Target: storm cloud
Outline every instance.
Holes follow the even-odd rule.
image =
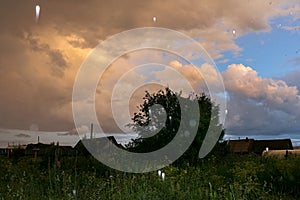
[[[242,53],[242,48],[236,43],[236,39],[250,32],[264,32],[271,31],[271,23],[274,18],[287,15],[291,12],[295,12],[300,8],[292,6],[298,1],[284,1],[276,0],[271,2],[258,0],[247,1],[235,0],[222,1],[218,0],[209,0],[141,1],[137,0],[125,2],[116,0],[108,1],[100,1],[94,0],[85,2],[77,1],[40,1],[41,11],[39,21],[35,21],[35,5],[33,1],[22,1],[13,0],[0,2],[0,99],[0,128],[23,129],[29,129],[33,124],[37,124],[40,130],[52,131],[73,130],[74,126],[72,111],[72,89],[76,74],[82,63],[91,51],[98,43],[119,32],[134,28],[154,26],[168,28],[180,31],[196,39],[208,52],[215,59],[222,59],[225,52],[230,52],[237,56]],[[298,119],[297,110],[286,106],[291,104],[296,106],[299,99],[297,88],[284,82],[270,79],[263,80],[252,70],[242,65],[231,65],[224,74],[225,83],[232,99],[236,99],[231,106],[229,117],[229,127],[238,127],[248,120],[244,116],[234,111],[253,112],[257,109],[250,107],[253,103],[246,100],[251,99],[258,104],[264,103],[270,111],[263,113],[261,109],[256,110],[262,116],[273,112],[282,116],[289,115]],[[118,77],[118,72],[112,70],[107,72],[107,76],[113,74],[112,78],[106,80],[105,84],[115,83],[113,79]],[[100,115],[108,128],[111,120],[110,116]],[[98,101],[99,107],[107,109],[107,101]],[[265,126],[258,121],[255,126]],[[281,118],[277,118],[270,122],[276,122]],[[100,90],[102,94],[110,91]],[[156,16],[156,21],[151,20]],[[240,72],[243,76],[237,76]]]

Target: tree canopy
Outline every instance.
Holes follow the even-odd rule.
[[[197,133],[192,143],[180,159],[188,159],[189,161],[193,161],[197,159],[199,150],[207,132],[209,126],[213,126],[219,130],[223,126],[219,122],[219,107],[213,103],[209,97],[203,93],[199,95],[193,94],[187,97],[183,97],[181,93],[174,92],[169,88],[165,88],[165,90],[159,90],[158,92],[151,94],[147,91],[145,92],[144,101],[139,107],[139,112],[135,113],[132,119],[132,123],[128,125],[135,132],[139,134],[138,138],[133,140],[127,145],[127,149],[132,152],[143,153],[155,151],[163,147],[173,140],[176,134],[187,134],[185,133],[178,133],[179,129],[179,126],[185,126],[181,117],[182,109],[185,109],[191,115],[195,114],[195,109],[189,108],[189,102],[194,101],[198,103],[200,114],[198,125]],[[224,134],[224,130],[223,129],[219,140],[223,138]],[[181,108],[181,106],[185,107]]]

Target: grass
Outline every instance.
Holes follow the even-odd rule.
[[[25,157],[17,160],[4,157],[0,157],[0,199],[10,200],[11,199],[230,199],[297,199],[300,195],[300,174],[299,170],[300,158],[286,159],[264,159],[258,156],[240,155],[227,155],[227,157],[219,158],[212,156],[206,159],[199,160],[197,164],[191,166],[187,163],[182,163],[176,166],[172,165],[161,170],[167,175],[164,181],[154,172],[142,174],[130,174],[112,170],[105,167],[92,158],[80,157],[76,159],[73,157],[66,157],[61,160],[61,168],[57,168],[51,163],[49,159],[41,158],[36,159]]]

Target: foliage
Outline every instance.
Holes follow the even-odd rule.
[[[150,94],[147,90],[145,95],[143,104],[139,106],[139,112],[134,114],[132,119],[133,123],[129,125],[135,133],[138,133],[140,137],[138,139],[134,139],[131,143],[127,145],[128,150],[135,152],[149,152],[160,149],[170,142],[174,138],[176,134],[186,134],[179,131],[179,126],[186,127],[190,126],[191,120],[186,120],[181,118],[181,112],[185,112],[189,113],[190,119],[196,119],[199,112],[192,107],[194,101],[199,107],[200,115],[198,124],[199,124],[196,136],[190,146],[181,159],[187,160],[190,162],[194,162],[198,156],[198,152],[205,137],[209,126],[211,126],[215,131],[222,131],[222,135],[219,139],[223,138],[224,132],[222,130],[222,126],[219,122],[219,107],[213,103],[209,97],[204,94],[198,95],[191,95],[188,97],[183,97],[180,93],[176,93],[167,87],[165,90],[161,90],[156,93]],[[164,107],[166,121],[162,120],[163,112]],[[161,130],[156,134],[152,134],[161,127]]]

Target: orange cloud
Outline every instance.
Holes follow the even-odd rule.
[[[76,74],[81,64],[93,48],[100,42],[114,34],[133,28],[149,26],[156,26],[174,29],[183,32],[196,39],[202,44],[213,58],[221,58],[224,51],[231,51],[238,54],[243,50],[235,43],[235,39],[249,32],[270,30],[270,20],[298,10],[297,1],[272,1],[272,5],[267,1],[255,0],[247,1],[235,0],[221,1],[217,0],[191,1],[180,0],[170,1],[132,1],[124,3],[116,0],[108,1],[98,1],[94,0],[84,3],[78,3],[70,1],[40,1],[42,13],[37,24],[35,20],[35,4],[25,1],[1,1],[0,6],[1,17],[0,22],[1,29],[0,36],[0,73],[1,77],[0,82],[1,99],[0,104],[0,127],[29,129],[32,124],[38,124],[40,130],[71,130],[74,126],[71,107],[72,89]],[[263,89],[268,92],[266,98],[275,99],[280,95],[295,94],[296,90],[287,86],[283,86],[281,82],[264,81],[252,74],[249,70],[246,76],[257,85],[251,85],[239,79],[240,85],[235,82],[227,82],[234,91],[242,91],[248,95],[263,96],[263,90],[254,89],[261,83],[268,85]],[[119,63],[121,68],[113,68],[108,70],[101,83],[106,87],[113,84],[122,73],[122,69],[126,71],[131,64]],[[175,66],[195,85],[200,78],[190,67]],[[140,62],[147,62],[147,56],[140,55]],[[209,68],[202,66],[202,70],[212,74]],[[278,97],[278,102],[285,101],[284,97]],[[105,112],[108,105],[103,103],[102,107]],[[152,22],[153,16],[156,16],[156,23]],[[236,35],[232,34],[232,29],[236,30]],[[106,91],[100,91],[107,97]],[[142,76],[135,80],[143,80]],[[300,18],[296,14],[295,19]],[[110,77],[106,81],[105,76]],[[231,75],[229,70],[226,74]],[[106,102],[105,97],[102,102]]]

